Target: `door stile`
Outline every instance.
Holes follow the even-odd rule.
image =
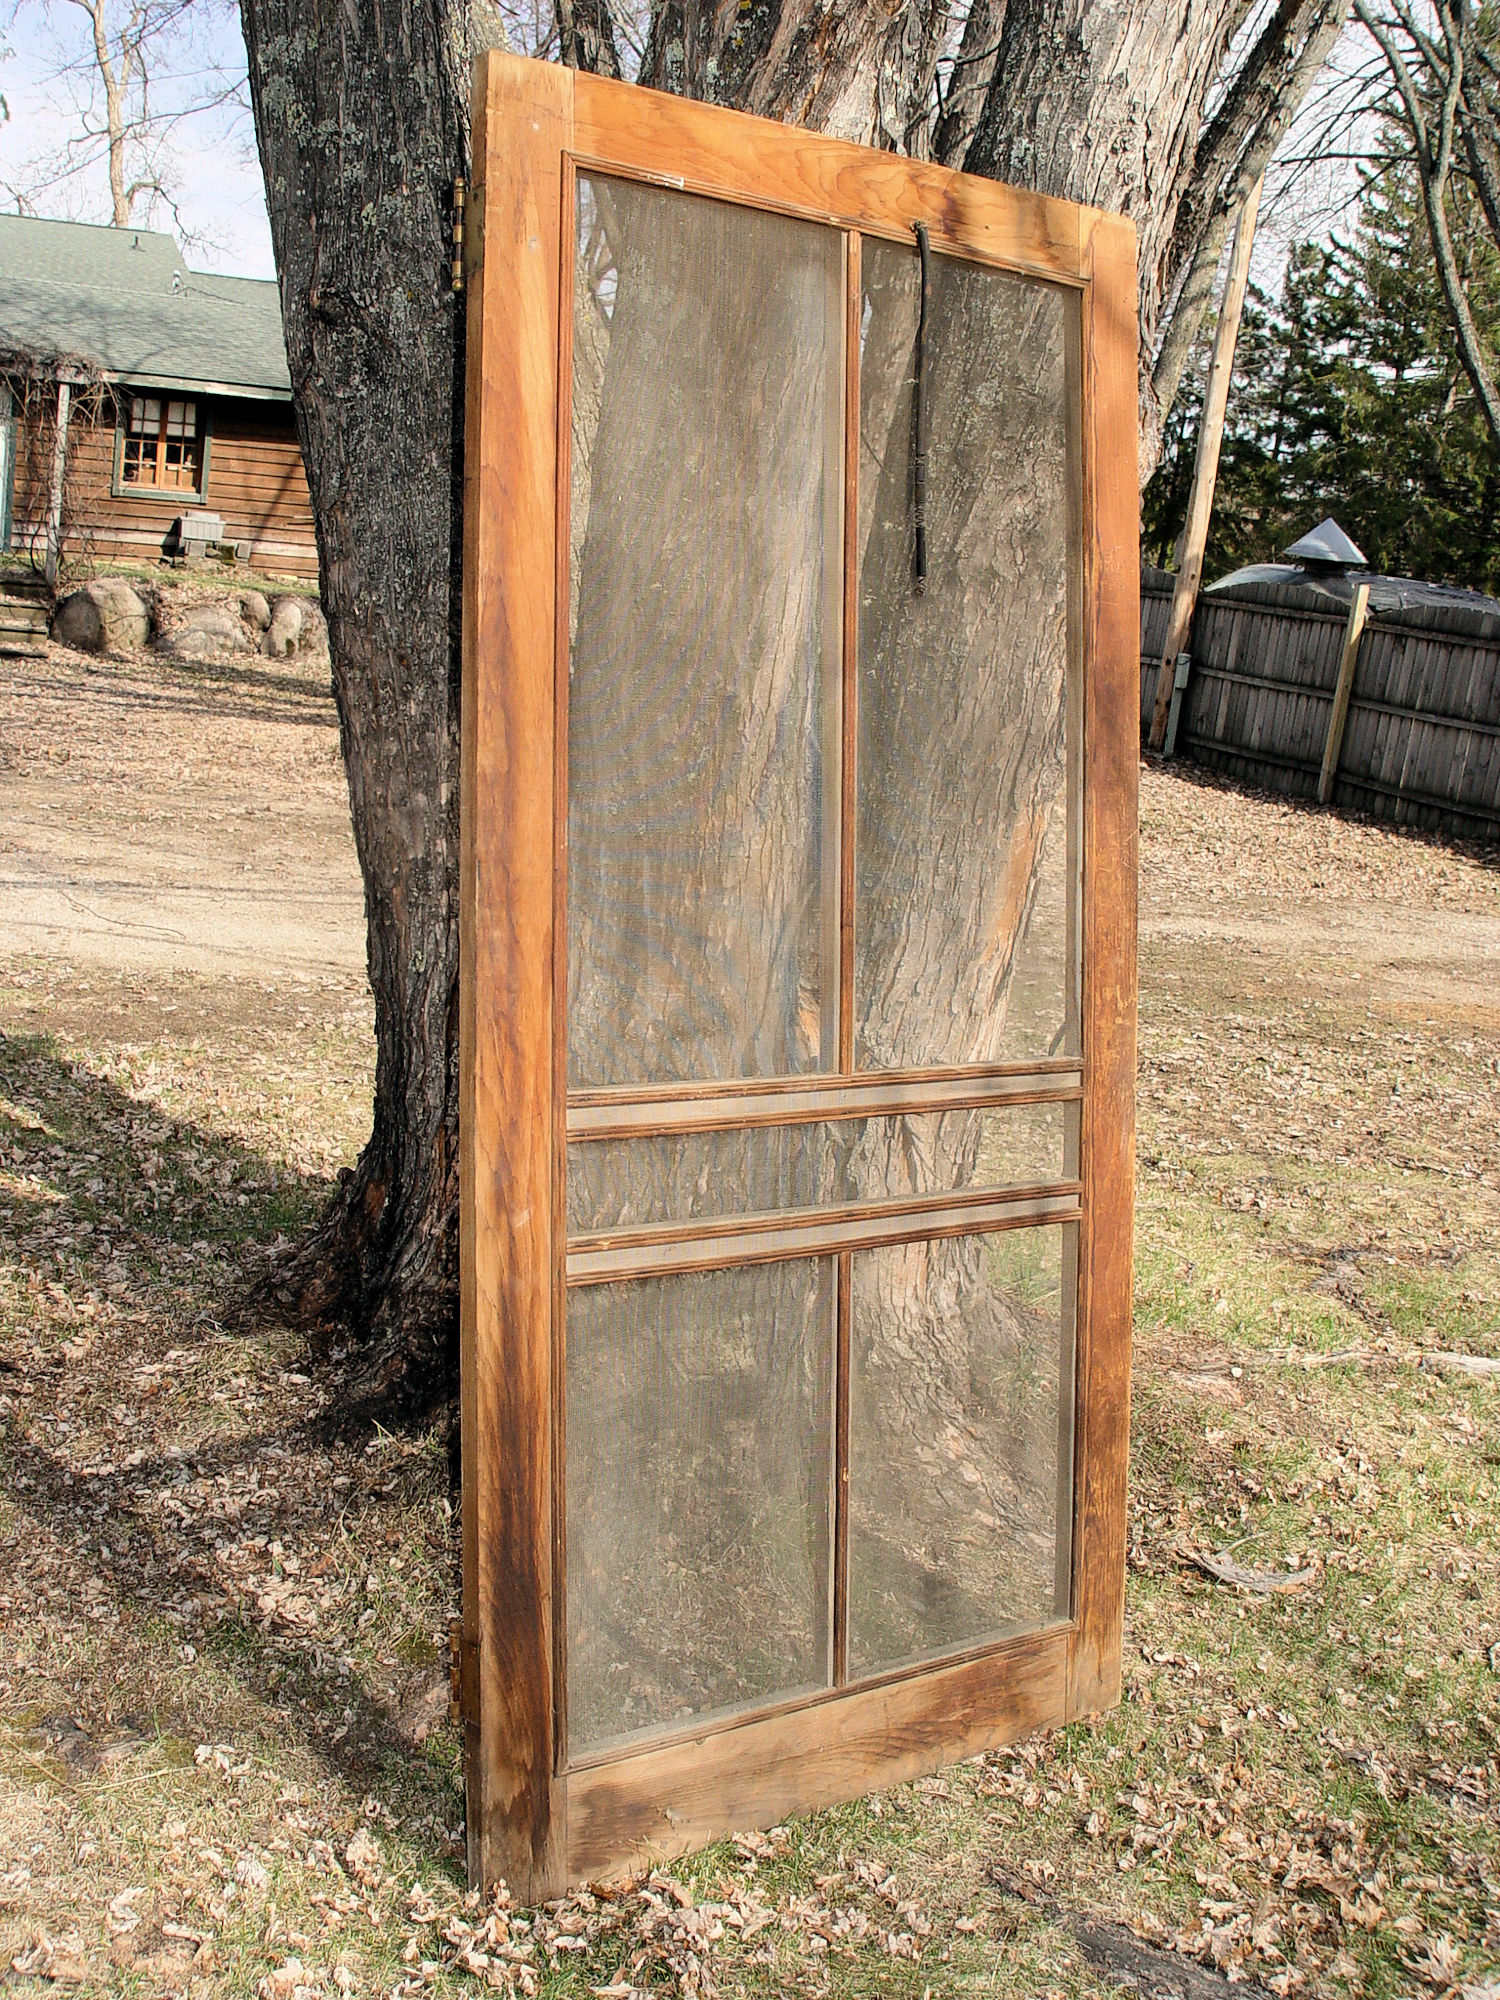
[[[853,1002],[856,790],[857,786],[859,573],[858,504],[860,448],[860,340],[862,305],[862,260],[860,232],[849,230],[846,239],[844,467],[841,658],[842,680],[840,761],[839,990],[838,1074],[853,1075]]]
[[[1082,1228],[1078,1220],[1062,1225],[1063,1251],[1061,1262],[1061,1317],[1064,1334],[1061,1349],[1061,1376],[1058,1406],[1057,1491],[1057,1544],[1055,1561],[1054,1608],[1058,1621],[1072,1621],[1076,1615],[1077,1594],[1074,1581],[1076,1536],[1074,1518],[1078,1480],[1077,1443],[1080,1432],[1077,1365],[1080,1319],[1080,1267]]]
[[[558,342],[556,488],[554,524],[553,787],[552,1293],[551,1339],[553,1389],[552,1476],[554,1773],[565,1772],[567,1759],[567,1629],[566,1446],[567,1360],[566,1338],[567,1183],[568,749],[568,709],[571,585],[571,457],[573,407],[573,347],[576,271],[576,167],[571,157],[563,155],[559,201]]]
[[[1084,1082],[1075,1459],[1074,1631],[1070,1649],[1068,1703],[1070,1717],[1113,1706],[1120,1692],[1129,1421],[1133,1219],[1139,658],[1138,494],[1134,448],[1137,421],[1135,240],[1132,227],[1115,216],[1095,214],[1083,252],[1086,278],[1083,355],[1086,388],[1084,557],[1086,568],[1084,764],[1083,1042]]]
[[[1085,609],[1090,601],[1090,579],[1087,574],[1093,467],[1088,444],[1088,397],[1085,376],[1086,317],[1092,292],[1085,291],[1066,320],[1069,544],[1079,557],[1069,565],[1067,589],[1066,726],[1066,875],[1067,879],[1066,1024],[1084,1078],[1075,1127],[1065,1150],[1065,1170],[1080,1181],[1083,1219],[1063,1228],[1062,1293],[1063,1338],[1058,1417],[1058,1490],[1055,1601],[1060,1619],[1076,1620],[1079,1604],[1077,1519],[1080,1469],[1079,1447],[1085,1428],[1080,1350],[1085,1336],[1087,1281],[1083,1260],[1089,1235],[1089,1192],[1082,1186],[1084,1150],[1088,1142],[1086,1107],[1090,1034],[1085,1011],[1084,930],[1090,856],[1085,843],[1085,794],[1087,763],[1087,687],[1092,671]]]
[[[858,722],[859,537],[858,522],[861,381],[862,241],[859,231],[849,230],[845,243],[843,538],[841,664],[838,1074],[853,1075],[855,850]],[[850,1345],[852,1313],[852,1256],[847,1251],[837,1256],[833,1497],[832,1685],[839,1688],[847,1681]]]
[[[1085,574],[1086,555],[1068,565],[1066,679],[1065,683],[1067,766],[1065,801],[1067,848],[1066,1030],[1072,1035],[1072,1051],[1081,1061],[1085,1052],[1082,947],[1086,854],[1084,840],[1086,629],[1087,584]],[[1081,553],[1088,548],[1090,478],[1084,370],[1084,318],[1088,303],[1084,294],[1065,320],[1069,482],[1068,503],[1070,548]]]
[[[832,1574],[832,1686],[842,1687],[848,1679],[848,1509],[849,1505],[850,1349],[852,1306],[852,1255],[846,1251],[837,1256],[833,1522],[834,1538]]]
[[[475,117],[477,269],[468,290],[463,717],[461,736],[463,877],[460,962],[461,1182],[467,1225],[461,1233],[464,1615],[477,1706],[465,1731],[470,1862],[474,1880],[505,1879],[523,1902],[556,1894],[567,1876],[566,1797],[554,1774],[553,1372],[554,1256],[554,694],[560,161],[573,139],[573,74],[559,66],[487,64]]]

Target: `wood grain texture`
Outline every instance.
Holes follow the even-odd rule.
[[[846,1252],[837,1258],[834,1448],[832,1602],[830,1627],[832,1643],[831,1683],[841,1688],[848,1679],[848,1550],[849,1534],[851,1341],[853,1308],[851,1255]]]
[[[995,1649],[981,1657],[938,1667],[881,1684],[831,1693],[796,1709],[726,1727],[568,1774],[568,1873],[575,1879],[603,1879],[644,1870],[732,1830],[768,1827],[792,1810],[809,1810],[901,1782],[1062,1721],[1065,1707],[1068,1634],[1054,1630]]]
[[[838,964],[838,1072],[845,1077],[854,1072],[854,1023],[856,751],[858,736],[859,523],[861,332],[863,308],[861,237],[856,230],[848,235],[845,271],[844,376],[843,559],[841,630]]]
[[[1351,693],[1339,760],[1327,802],[1419,828],[1492,837],[1500,830],[1500,703],[1500,616],[1455,605],[1386,607],[1368,617],[1358,652],[1358,692]],[[1193,629],[1193,676],[1184,704],[1180,741],[1196,761],[1290,797],[1317,798],[1348,612],[1314,596],[1304,582],[1246,584],[1201,598]],[[1143,591],[1142,720],[1148,722],[1166,584],[1160,571]]]
[[[485,1885],[503,1877],[523,1901],[556,1893],[564,1877],[563,1797],[554,1785],[553,1528],[553,1207],[554,581],[561,162],[568,140],[572,73],[560,67],[493,62],[481,66],[475,106],[475,203],[481,217],[478,268],[470,275],[466,439],[461,1040],[462,1084],[462,1392],[466,1635],[478,1645],[479,1719],[467,1732],[470,1873]]]
[[[712,1218],[572,1238],[568,1246],[567,1273],[569,1285],[609,1282],[622,1277],[705,1270],[907,1242],[1074,1220],[1079,1216],[1079,1184],[1058,1182],[1042,1190],[980,1191],[905,1201]]]
[[[580,73],[575,88],[575,151],[579,162],[654,179],[673,188],[702,192],[910,243],[912,224],[927,221],[934,250],[1069,282],[1079,281],[1082,232],[1094,211],[913,159],[821,137],[791,126]]]
[[[1362,634],[1364,629],[1369,601],[1369,585],[1361,582],[1356,586],[1351,600],[1336,684],[1327,723],[1327,733],[1322,756],[1318,790],[1319,803],[1327,804],[1332,796],[1340,759]]]
[[[588,1106],[624,1106],[647,1102],[664,1106],[686,1105],[708,1098],[749,1101],[800,1092],[837,1094],[848,1090],[855,1079],[860,1087],[896,1089],[908,1084],[927,1086],[935,1082],[966,1082],[1027,1087],[1030,1079],[1044,1079],[1047,1085],[1079,1081],[1079,1062],[1073,1055],[1029,1061],[966,1065],[930,1065],[919,1068],[864,1069],[847,1076],[814,1073],[770,1078],[700,1080],[651,1086],[609,1086],[570,1091],[568,1098],[569,1113]]]
[[[580,1878],[646,1865],[711,1837],[903,1779],[1117,1698],[1120,1660],[1128,1409],[1133,1135],[1136,749],[1140,678],[1135,438],[1134,234],[1116,219],[651,93],[495,54],[483,62],[476,99],[465,525],[463,1128],[463,1354],[465,1630],[478,1655],[479,1715],[467,1732],[472,1876],[535,1899]],[[1080,287],[1083,486],[1082,685],[1083,1059],[577,1092],[569,1099],[561,1056],[566,882],[569,192],[577,162],[907,241],[911,220],[928,219],[935,247]],[[561,1638],[564,1270],[572,1283],[837,1250],[841,1255],[839,1462],[847,1460],[848,1255],[851,1245],[1019,1226],[1044,1218],[1076,1228],[1080,1244],[1071,1625],[703,1728],[665,1743],[567,1768]],[[577,1240],[563,1266],[563,1193],[568,1135],[687,1130],[962,1106],[1078,1099],[1084,1097],[1079,1179],[1026,1189],[667,1225]],[[853,245],[847,328],[852,424],[858,408],[858,243]],[[846,616],[857,608],[857,524],[846,501]],[[841,956],[847,969],[852,886],[848,846],[840,857]],[[855,716],[847,701],[841,767],[851,795]],[[835,1619],[833,1678],[844,1673],[842,1619]],[[841,1068],[853,1061],[847,1019],[838,1040]]]
[[[553,1601],[558,1610],[553,1629],[554,1761],[560,1767],[568,1739],[566,1438],[567,1434],[566,1287],[567,1134],[565,1113],[568,1063],[567,1010],[568,757],[571,505],[577,204],[577,178],[570,162],[562,161],[559,224],[554,545],[552,982],[554,1033],[552,1037],[552,1255],[551,1272]]]
[[[590,1104],[572,1100],[565,1115],[569,1140],[595,1140],[634,1134],[743,1129],[936,1110],[1021,1106],[1039,1103],[1076,1101],[1081,1095],[1081,1069],[1076,1065],[1069,1070],[999,1078],[943,1078],[934,1074],[903,1077],[900,1081],[872,1080],[869,1071],[856,1078],[821,1078],[767,1092],[730,1088],[689,1098],[665,1097],[608,1099]]]
[[[1092,279],[1085,302],[1086,554],[1083,955],[1085,1088],[1082,1141],[1083,1222],[1081,1227],[1074,1525],[1074,1633],[1069,1674],[1069,1713],[1076,1716],[1111,1705],[1119,1698],[1122,1635],[1129,1416],[1133,1225],[1139,665],[1139,514],[1135,451],[1137,415],[1135,235],[1129,223],[1100,215],[1087,240]]]

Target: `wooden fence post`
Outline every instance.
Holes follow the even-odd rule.
[[[1338,676],[1332,704],[1319,781],[1318,796],[1320,804],[1327,804],[1332,796],[1344,736],[1360,641],[1366,620],[1369,596],[1369,584],[1361,582],[1355,588],[1350,606]]]
[[[1178,654],[1188,649],[1212,507],[1230,382],[1264,177],[1251,188],[1237,223],[1206,389],[1196,451],[1194,476],[1166,640],[1157,676],[1149,746],[1160,751],[1165,741]]]
[[[1163,747],[1163,755],[1170,758],[1175,752],[1180,720],[1191,670],[1191,654],[1187,650],[1178,655],[1175,667],[1169,714]]]

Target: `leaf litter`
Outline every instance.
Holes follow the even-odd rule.
[[[1124,1702],[1113,1715],[532,1911],[462,1882],[462,1795],[441,1667],[459,1555],[447,1428],[348,1440],[327,1427],[333,1379],[276,1327],[225,1328],[226,1311],[272,1244],[304,1226],[358,1146],[370,1082],[369,1002],[346,964],[363,947],[356,899],[336,963],[235,970],[108,956],[81,935],[0,967],[0,1415],[7,1447],[0,1521],[0,1959],[23,1986],[159,1995],[892,1993],[1091,1993],[1115,1976],[1079,1945],[1087,1926],[1110,1928],[1222,1982],[1296,1995],[1484,1993],[1500,1969],[1496,1384],[1440,1357],[1500,1357],[1495,869],[1490,859],[1153,770],[1145,774],[1140,1267]],[[325,843],[329,769],[297,748],[319,700],[209,692],[250,712],[209,730],[163,666],[108,673],[60,660],[53,694],[5,713],[39,823],[62,796],[39,742],[72,728],[87,813],[154,769],[218,762],[219,786],[158,785],[150,809],[229,865],[262,807],[291,847],[309,773]],[[997,1868],[1034,1887],[1029,1901],[999,1887]],[[139,928],[163,929],[144,881]],[[1269,1591],[1239,1577],[1311,1580]],[[275,903],[273,870],[248,886]]]

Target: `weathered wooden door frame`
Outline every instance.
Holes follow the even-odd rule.
[[[888,1784],[1115,1703],[1120,1684],[1131,1305],[1139,652],[1135,232],[1118,217],[552,65],[491,53],[477,66],[465,265],[468,277],[462,806],[462,1181],[463,1679],[471,1877],[530,1900],[700,1844],[709,1838]],[[1081,1042],[1080,1178],[1046,1214],[1073,1216],[1078,1233],[1071,1618],[1036,1633],[721,1721],[569,1768],[562,1739],[562,1350],[565,1273],[562,1194],[568,1118],[561,986],[568,607],[568,451],[574,184],[578,169],[608,172],[816,221],[846,232],[848,281],[846,453],[857,468],[859,244],[863,234],[911,243],[914,223],[927,222],[934,250],[1073,288],[1080,299],[1082,508]],[[846,627],[854,617],[853,563],[846,565]]]

